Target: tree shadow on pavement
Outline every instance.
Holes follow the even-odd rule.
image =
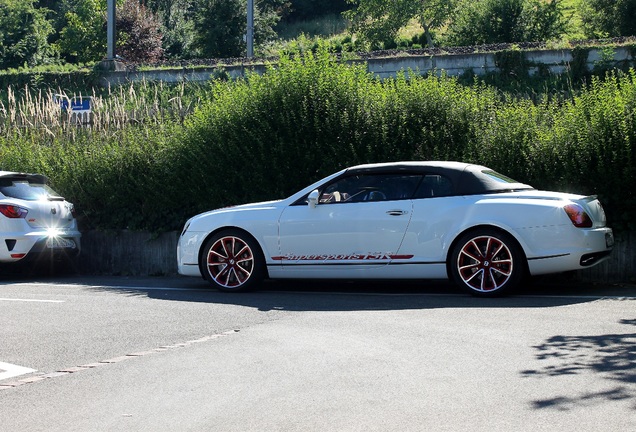
[[[607,390],[595,392],[584,392],[574,396],[559,396],[552,398],[533,401],[532,405],[536,409],[547,409],[568,410],[576,406],[588,406],[609,401],[636,400],[636,332],[631,332],[589,336],[553,336],[540,345],[535,346],[537,360],[544,361],[550,364],[542,368],[522,371],[521,375],[525,377],[554,377],[570,375],[594,374],[599,375],[607,381],[613,384],[613,388]],[[618,323],[629,326],[636,326],[636,319],[624,319]],[[636,410],[636,402],[632,408]]]

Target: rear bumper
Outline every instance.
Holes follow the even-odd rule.
[[[531,275],[537,275],[584,269],[597,265],[609,259],[614,245],[614,238],[611,228],[598,228],[586,230],[576,230],[576,239],[569,239],[565,247],[548,256],[542,256],[528,259],[528,266]]]
[[[5,233],[0,238],[0,262],[9,263],[23,261],[28,261],[43,256],[54,258],[59,257],[75,257],[81,252],[80,231],[64,231],[52,236],[45,232],[20,233],[18,236],[14,233]]]

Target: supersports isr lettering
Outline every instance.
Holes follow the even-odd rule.
[[[394,255],[391,253],[367,253],[365,254],[327,254],[305,255],[300,255],[288,254],[283,256],[273,257],[274,260],[297,261],[335,261],[358,260],[369,260],[374,261],[398,259],[408,259],[412,258],[412,255]]]

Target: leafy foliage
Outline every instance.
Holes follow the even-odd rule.
[[[582,0],[580,11],[584,29],[587,36],[591,38],[604,37],[629,36],[636,34],[636,0]]]
[[[464,3],[456,18],[449,26],[447,39],[450,45],[475,45],[506,42],[524,42],[548,40],[560,37],[565,31],[567,23],[563,15],[562,0],[484,0]]]
[[[59,12],[64,14],[65,24],[60,33],[59,44],[61,51],[70,62],[88,62],[101,60],[106,53],[106,0],[83,0],[79,1],[63,0]],[[117,6],[121,5],[124,0],[118,0]]]
[[[245,51],[245,43],[242,38],[246,31],[246,9],[243,0],[202,0],[196,10],[195,29],[196,31],[193,46],[201,57],[208,58],[218,57],[225,58],[242,56]]]
[[[163,56],[162,39],[159,29],[160,27],[160,22],[144,5],[139,3],[138,0],[126,0],[122,7],[119,11],[117,17],[117,28],[119,33],[118,46],[118,53],[128,61],[139,62],[155,62],[161,60]]]
[[[161,21],[162,46],[166,57],[174,59],[181,59],[190,58],[195,55],[192,45],[195,35],[193,16],[194,9],[193,4],[193,0],[147,0],[145,4],[152,10]]]
[[[36,0],[0,0],[0,69],[9,68],[16,68],[24,65],[31,66],[46,63],[54,56],[54,51],[47,40],[53,31],[53,27],[47,19],[48,9],[35,7]]]
[[[243,0],[203,0],[196,3],[194,26],[195,34],[192,46],[197,52],[198,56],[206,58],[219,57],[223,58],[234,57],[244,57],[246,49],[246,44],[243,38],[246,33],[247,2]],[[281,0],[256,0],[254,4],[254,39],[256,44],[262,44],[272,39],[276,36],[274,28],[280,18],[274,6],[281,3]]]
[[[282,16],[282,20],[285,22],[308,21],[322,16],[334,14],[339,14],[348,9],[347,0],[322,0],[318,2],[314,0],[291,0],[285,4],[285,12]]]
[[[107,0],[63,0],[58,6],[59,13],[64,13],[65,23],[58,42],[62,53],[72,62],[93,62],[101,60],[106,54],[106,39],[107,23],[106,10]],[[160,23],[150,10],[136,0],[116,0],[117,9],[116,16],[117,42],[116,53],[131,61],[145,61],[150,62],[159,60],[163,54],[161,35],[159,31]]]
[[[427,46],[433,46],[433,41],[431,33],[433,29],[441,27],[448,22],[459,2],[455,0],[422,0],[418,1],[406,0],[397,0],[390,2],[383,0],[346,0],[357,7],[344,15],[352,21],[354,31],[358,32],[363,38],[375,44],[389,40],[395,39],[399,30],[405,26],[412,19],[416,19],[425,31]]]

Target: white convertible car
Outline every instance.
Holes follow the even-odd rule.
[[[253,288],[265,278],[374,279],[433,279],[450,278],[466,291],[479,296],[499,295],[515,287],[525,274],[538,275],[581,269],[597,264],[608,258],[614,243],[612,230],[607,227],[604,210],[596,197],[536,190],[482,166],[456,162],[404,162],[354,166],[331,175],[282,200],[243,205],[206,212],[188,220],[178,242],[178,269],[180,274],[203,277],[221,291],[241,291]]]

